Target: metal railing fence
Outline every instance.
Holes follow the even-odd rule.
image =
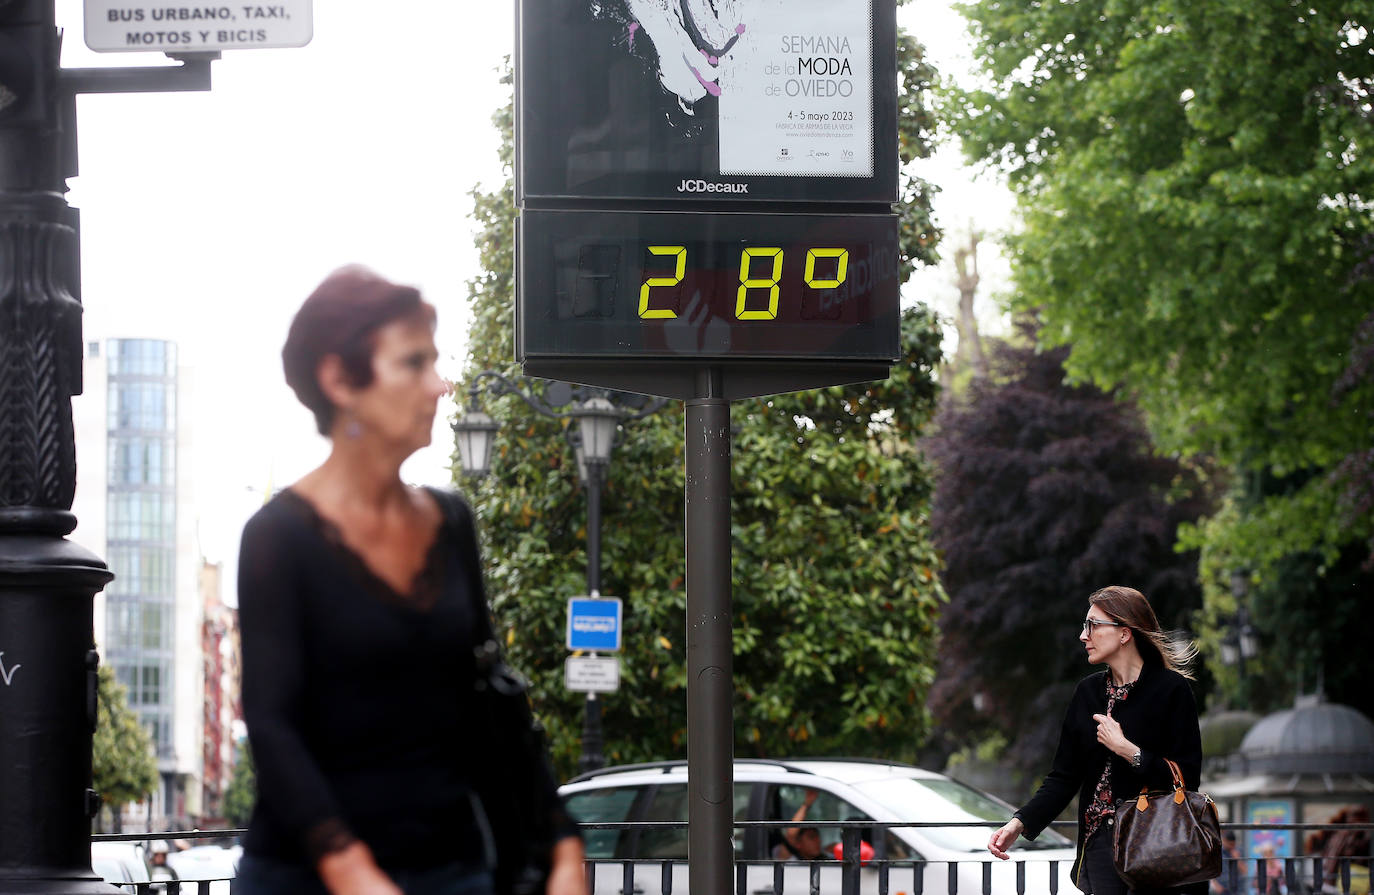
[[[826,821],[817,825],[841,831],[841,858],[822,858],[810,861],[742,859],[735,864],[735,895],[859,895],[871,892],[877,895],[1057,895],[1061,890],[1061,870],[1066,875],[1071,861],[1039,859],[1032,853],[1004,863],[985,855],[964,860],[934,861],[912,858],[860,858],[860,833],[899,828],[990,828],[987,822],[886,822],[864,821]],[[1224,858],[1222,875],[1209,889],[1216,895],[1370,895],[1369,870],[1374,854],[1334,857],[1308,856]],[[643,859],[591,858],[585,864],[589,890],[596,895],[686,895],[686,858]],[[225,878],[210,880],[162,880],[124,885],[137,895],[220,895],[228,889]],[[157,840],[220,840],[238,838],[245,830],[230,829],[92,835],[92,842],[151,842]],[[1259,824],[1225,823],[1222,831],[1364,831],[1374,836],[1374,824]],[[687,822],[646,822],[580,823],[583,830],[664,831],[686,829]],[[777,829],[797,826],[792,821],[737,821],[736,829]],[[1052,825],[1072,832],[1076,824],[1060,821]],[[994,875],[1015,877],[1010,888]],[[937,891],[931,888],[932,880],[944,881]],[[903,880],[899,889],[893,877]]]

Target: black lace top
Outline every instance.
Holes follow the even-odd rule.
[[[475,672],[473,647],[491,635],[479,578],[464,568],[476,554],[475,543],[460,543],[449,511],[411,593],[399,593],[373,573],[305,499],[287,489],[260,510],[245,526],[239,560],[239,595],[243,656],[243,703],[260,793],[245,842],[246,852],[311,865],[321,855],[361,838],[383,866],[419,868],[484,857],[484,839],[472,806],[470,779],[483,772],[477,744],[483,735],[471,722]],[[435,501],[461,501],[454,495],[432,491]]]

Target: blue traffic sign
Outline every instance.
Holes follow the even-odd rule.
[[[571,650],[602,651],[615,651],[621,648],[622,604],[619,598],[577,597],[568,600],[567,647]]]

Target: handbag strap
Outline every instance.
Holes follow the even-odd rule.
[[[1171,771],[1173,777],[1174,791],[1173,799],[1175,803],[1182,804],[1185,799],[1185,783],[1179,765],[1171,759],[1165,759],[1165,760]]]
[[[1180,767],[1174,760],[1165,758],[1165,762],[1171,771],[1173,787],[1173,801],[1177,804],[1182,804],[1186,797],[1186,788]],[[1148,806],[1148,787],[1142,787],[1139,795],[1136,801],[1137,809],[1143,812]]]

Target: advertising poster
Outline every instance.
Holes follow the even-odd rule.
[[[522,0],[520,12],[517,70],[517,133],[521,191],[528,196],[887,202],[897,199],[895,5],[892,0]]]
[[[813,12],[802,29],[781,0],[756,4],[749,18],[756,24],[719,66],[720,111],[720,173],[858,177],[871,176],[873,155],[871,9],[870,0],[837,0]]]
[[[1292,840],[1293,830],[1251,830],[1248,836],[1248,845],[1246,853],[1249,858],[1272,857],[1285,857],[1293,855]],[[1287,800],[1259,800],[1250,802],[1248,806],[1248,822],[1254,824],[1285,824],[1294,822],[1292,801]]]
[[[873,126],[872,113],[872,20],[870,0],[833,0],[824,4],[799,4],[794,0],[725,1],[713,7],[665,0],[629,0],[628,9],[635,19],[626,26],[642,32],[638,39],[652,43],[657,59],[656,76],[664,90],[677,96],[687,114],[706,96],[717,98],[719,170],[720,174],[866,177],[872,173]]]

